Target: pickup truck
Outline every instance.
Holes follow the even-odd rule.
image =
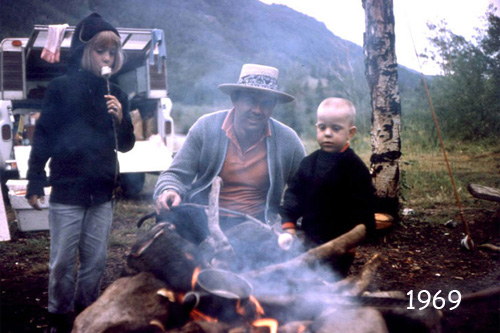
[[[170,114],[172,103],[168,96],[166,52],[157,52],[165,41],[154,37],[152,33],[158,33],[159,29],[118,28],[121,38],[126,61],[122,69],[111,78],[129,95],[131,115],[137,140],[134,148],[126,153],[118,153],[120,169],[120,185],[125,196],[137,195],[143,188],[146,173],[158,173],[168,168],[171,162],[174,151],[174,122]],[[30,36],[22,38],[5,38],[0,45],[0,175],[3,188],[8,179],[25,179],[34,129],[43,101],[44,93],[49,82],[54,78],[66,73],[71,39],[75,26],[66,27],[60,50],[60,61],[56,63],[48,63],[40,57],[47,40],[50,26],[46,25],[35,25]]]

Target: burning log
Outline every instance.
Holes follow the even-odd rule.
[[[368,262],[364,264],[359,275],[354,277],[352,276],[342,280],[334,284],[333,287],[329,287],[330,291],[334,290],[338,293],[344,295],[357,296],[362,294],[368,287],[375,274],[377,269],[381,263],[380,255],[375,254]]]
[[[77,316],[72,333],[79,333],[156,331],[160,327],[172,327],[176,324],[180,325],[184,324],[187,317],[179,303],[175,303],[175,294],[167,289],[165,283],[148,273],[141,273],[132,277],[124,277],[117,280],[107,288],[101,296],[90,306]]]
[[[221,333],[230,331],[230,327],[228,324],[221,322],[216,322],[196,321],[192,321],[177,329],[168,330],[167,333]]]
[[[366,228],[363,224],[358,225],[350,231],[330,241],[315,248],[309,250],[305,253],[285,262],[272,265],[255,270],[243,273],[243,276],[250,280],[259,280],[269,278],[269,276],[275,276],[279,279],[287,279],[287,277],[294,276],[293,272],[306,266],[311,267],[317,266],[318,263],[322,261],[326,261],[333,263],[338,258],[345,254],[365,239],[366,235]]]
[[[223,268],[228,268],[234,259],[235,255],[234,251],[226,236],[219,227],[219,194],[222,181],[221,177],[217,177],[213,180],[211,191],[209,195],[209,205],[206,213],[208,217],[208,225],[209,235],[200,245],[203,254],[212,267]]]

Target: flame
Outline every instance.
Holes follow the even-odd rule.
[[[217,318],[214,318],[205,314],[200,311],[196,309],[192,309],[194,310],[191,310],[190,315],[191,319],[195,321],[216,322],[218,322]]]
[[[306,332],[307,328],[307,326],[302,324],[298,327],[297,332],[297,333],[301,333]]]
[[[250,301],[255,305],[256,309],[256,313],[259,315],[264,315],[265,313],[265,312],[261,305],[256,298],[252,295],[250,295],[249,298]]]
[[[252,314],[256,314],[256,318],[258,318],[263,315],[265,314],[265,313],[262,307],[258,301],[254,296],[250,295],[249,298],[250,303],[246,304],[247,303],[241,304],[241,300],[239,298],[236,304],[236,311],[239,315],[243,316],[248,315],[247,310],[251,312]],[[250,308],[249,306],[245,305],[250,305]],[[253,304],[253,308],[251,307]]]
[[[237,302],[236,307],[236,311],[238,314],[243,316],[245,313],[245,307],[241,305],[240,299],[238,299]]]
[[[193,291],[195,288],[196,283],[198,279],[199,274],[201,270],[201,268],[200,267],[196,267],[194,270],[191,281],[191,287]]]
[[[175,301],[182,304],[183,302],[183,301],[185,294],[180,292],[179,293],[175,293]]]
[[[270,333],[277,333],[278,329],[278,322],[276,319],[270,318],[261,318],[263,319],[258,319],[251,324],[255,327],[268,327]]]

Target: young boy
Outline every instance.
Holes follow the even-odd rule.
[[[347,232],[359,224],[365,224],[368,232],[374,229],[374,193],[370,175],[368,169],[364,163],[349,146],[349,141],[357,133],[354,124],[356,111],[354,105],[350,101],[340,98],[326,98],[319,106],[317,112],[317,138],[320,148],[302,160],[300,166],[284,196],[284,203],[280,208],[280,213],[282,217],[282,229],[294,235],[297,225],[297,220],[302,217],[300,228],[305,233],[306,243],[310,246],[316,246],[331,240]]]

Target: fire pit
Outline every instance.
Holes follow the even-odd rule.
[[[195,244],[177,234],[175,221],[159,223],[133,247],[127,261],[132,276],[119,279],[109,287],[98,300],[78,316],[75,322],[74,332],[148,331],[193,332],[334,332],[389,332],[388,327],[395,326],[389,321],[406,322],[423,327],[425,332],[440,332],[440,311],[429,307],[424,311],[413,311],[405,309],[406,302],[390,297],[383,299],[362,296],[381,261],[377,255],[367,262],[358,276],[339,279],[326,263],[332,263],[362,241],[366,234],[365,225],[359,225],[347,233],[329,242],[287,260],[252,269],[243,269],[237,273],[220,267],[232,267],[233,259],[245,251],[234,251],[230,241],[218,226],[218,204],[212,195],[208,211],[208,238],[199,244]],[[271,251],[282,251],[276,242]]]

